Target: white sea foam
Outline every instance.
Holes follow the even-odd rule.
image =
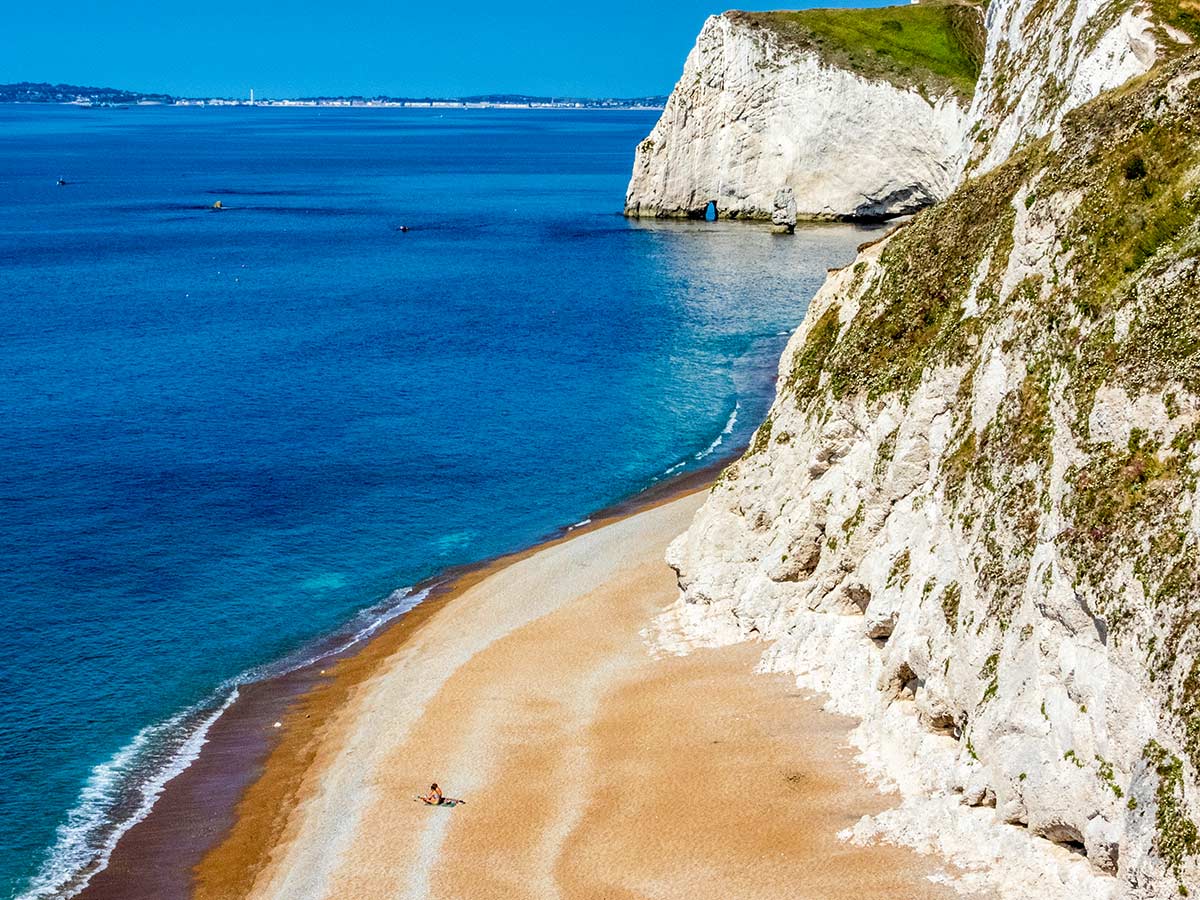
[[[167,784],[196,761],[212,726],[237,698],[241,685],[283,675],[345,652],[378,632],[382,627],[426,599],[431,588],[414,593],[406,587],[357,615],[348,625],[349,637],[331,646],[299,652],[280,661],[256,667],[222,684],[207,699],[141,731],[114,755],[93,769],[76,803],[59,826],[41,868],[16,900],[62,900],[79,894],[94,876],[105,869],[120,838],[148,815]]]
[[[378,632],[380,628],[412,609],[427,598],[432,588],[427,588],[415,594],[411,594],[411,589],[405,588],[392,593],[387,600],[365,612],[369,619],[366,624],[353,633],[349,639],[334,650],[321,653],[299,666],[292,666],[291,671],[309,665],[325,657],[339,655]]]
[[[189,708],[162,722],[144,728],[124,747],[108,760],[93,769],[76,805],[57,829],[55,841],[42,868],[18,900],[30,900],[73,896],[81,891],[93,876],[105,868],[112,851],[122,836],[148,814],[167,783],[183,771],[196,759],[212,725],[237,698],[238,690],[234,686],[214,709],[210,704]],[[133,811],[119,821],[112,820],[113,809],[125,799],[131,783],[148,762],[153,772],[134,788]],[[190,729],[186,726],[198,718]]]
[[[714,453],[723,443],[726,436],[732,433],[737,422],[740,409],[740,401],[737,401],[723,429],[707,447],[689,457],[675,463],[663,471],[661,475],[657,476],[654,481],[673,475],[685,467],[690,462],[703,460]]]
[[[737,421],[740,408],[740,402],[736,402],[723,430],[717,436],[705,449],[695,454],[693,458],[698,461],[706,458],[716,451],[719,446],[723,443],[725,437],[732,433]]]

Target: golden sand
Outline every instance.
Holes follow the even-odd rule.
[[[421,607],[340,669],[291,716],[283,740],[241,805],[237,826],[196,872],[200,897],[341,898],[755,898],[941,898],[953,895],[924,878],[935,862],[894,847],[856,847],[836,840],[837,831],[885,805],[862,781],[844,744],[849,724],[822,711],[816,701],[798,694],[787,677],[752,674],[761,648],[748,645],[655,660],[639,632],[677,594],[673,572],[661,561],[667,542],[684,529],[702,498],[694,494],[500,563],[466,578],[452,593]],[[467,804],[454,808],[430,808],[411,799],[435,780]]]

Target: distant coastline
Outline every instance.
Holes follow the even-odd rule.
[[[104,108],[144,106],[301,107],[372,108],[575,109],[653,110],[664,108],[666,96],[653,96],[630,98],[593,98],[546,96],[515,94],[488,94],[457,97],[402,97],[382,95],[367,97],[358,95],[287,98],[255,97],[252,90],[243,98],[221,97],[181,97],[160,93],[148,93],[105,87],[91,87],[79,85],[22,82],[0,85],[0,103],[51,104]]]

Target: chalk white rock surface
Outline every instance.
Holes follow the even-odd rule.
[[[1200,888],[1200,860],[1184,826],[1200,819],[1200,778],[1178,710],[1198,668],[1197,594],[1186,587],[1170,601],[1148,596],[1174,568],[1192,578],[1200,535],[1199,399],[1177,374],[1160,384],[1121,383],[1116,373],[1096,386],[1090,408],[1077,405],[1075,355],[1055,353],[1029,328],[1084,270],[1075,256],[1087,185],[1057,189],[1053,170],[1021,186],[997,208],[979,198],[1009,177],[996,167],[1016,148],[1043,133],[1076,162],[1098,156],[1063,115],[1108,87],[1149,70],[1155,50],[1143,5],[1079,0],[992,0],[984,87],[973,116],[990,134],[964,151],[964,166],[980,176],[926,216],[956,208],[986,211],[992,237],[966,258],[973,269],[954,327],[969,337],[954,356],[918,369],[906,389],[833,391],[819,362],[808,389],[795,387],[813,347],[845,339],[852,328],[904,328],[880,319],[880,297],[904,284],[955,254],[922,255],[947,228],[889,258],[903,231],[863,250],[853,264],[830,275],[783,354],[777,400],[745,457],[725,472],[691,526],[667,551],[680,576],[681,599],[647,631],[649,643],[663,653],[744,640],[764,641],[763,670],[795,672],[798,685],[825,693],[829,709],[861,719],[853,737],[861,762],[882,789],[898,793],[898,807],[847,830],[847,840],[894,840],[950,857],[961,869],[946,879],[1008,899],[1170,898]],[[1086,478],[1132,453],[1137,440],[1182,474],[1168,500],[1130,524],[1127,555],[1089,566],[1073,534],[1104,547],[1117,526],[1087,530]],[[1200,273],[1193,249],[1147,268],[1100,325],[1060,296],[1062,327],[1109,341],[1117,361],[1163,340],[1136,336],[1166,297],[1195,297]],[[1194,129],[1200,78],[1193,65],[1128,114],[1135,123],[1176,116]],[[1037,433],[1023,399],[1035,383],[1045,392]],[[1047,443],[1025,459],[1014,444],[1033,439]],[[984,469],[967,470],[971,459],[987,459]]]
[[[1158,49],[1147,5],[1124,0],[997,0],[986,11],[987,48],[984,62],[963,135],[957,179],[986,171],[1002,163],[1020,144],[1047,134],[1059,124],[1065,114],[1102,93],[1148,71],[1155,62]]]
[[[964,103],[952,94],[928,100],[919,93],[824,64],[817,54],[790,45],[769,29],[755,28],[731,13],[707,19],[658,123],[638,148],[626,199],[627,215],[654,217],[702,217],[711,202],[720,217],[771,219],[778,190],[791,188],[801,218],[886,217],[912,212],[946,196],[953,186],[965,119]]]

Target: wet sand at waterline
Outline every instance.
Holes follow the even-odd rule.
[[[754,645],[698,651],[687,657],[654,658],[639,633],[677,595],[674,574],[662,560],[667,543],[686,528],[703,495],[692,493],[475,573],[450,596],[426,609],[385,652],[358,658],[342,689],[319,691],[289,717],[283,739],[239,808],[237,823],[197,870],[198,896],[208,898],[630,898],[944,898],[953,894],[925,878],[940,863],[893,846],[857,847],[838,841],[835,833],[887,805],[856,772],[844,739],[850,726],[795,690],[790,677],[752,674],[762,648]],[[428,807],[411,799],[434,781],[467,804],[452,809]]]

